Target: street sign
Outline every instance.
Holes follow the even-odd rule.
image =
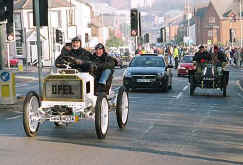
[[[2,72],[0,75],[0,77],[1,81],[5,82],[10,80],[10,76],[9,72]]]

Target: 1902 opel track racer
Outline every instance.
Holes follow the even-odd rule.
[[[189,74],[190,92],[190,96],[193,96],[196,87],[205,88],[213,88],[215,89],[220,88],[223,92],[223,96],[226,97],[226,91],[228,83],[229,77],[229,71],[225,71],[221,65],[215,65],[208,63],[200,63],[199,66],[201,71],[191,70],[189,70]]]
[[[119,128],[125,128],[128,120],[129,109],[128,94],[123,86],[119,87],[118,95],[115,91],[109,90],[108,95],[104,92],[98,93],[96,97],[94,89],[95,89],[94,77],[91,74],[79,72],[75,69],[59,69],[57,73],[48,75],[44,80],[42,91],[44,96],[40,98],[36,93],[32,91],[27,94],[24,103],[23,123],[26,134],[30,137],[36,136],[40,125],[41,124],[46,121],[52,122],[57,126],[70,123],[75,123],[83,119],[94,119],[97,137],[102,140],[106,136],[109,124],[109,112],[116,111],[117,121]]]

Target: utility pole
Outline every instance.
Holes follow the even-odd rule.
[[[240,24],[241,28],[240,33],[240,46],[242,49],[242,27],[243,29],[242,24],[242,0],[240,0]]]
[[[0,23],[0,70],[4,69],[3,68],[3,24]]]
[[[36,26],[37,38],[37,42],[38,58],[38,69],[39,85],[39,94],[41,98],[42,96],[42,91],[41,78],[42,66],[41,62],[42,64],[41,60],[42,54],[41,46],[40,37],[40,19],[39,4],[39,0],[34,0],[35,2],[34,11],[35,9],[35,14]]]

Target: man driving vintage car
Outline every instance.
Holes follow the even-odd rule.
[[[211,55],[205,50],[204,46],[201,45],[199,48],[199,50],[195,55],[193,58],[193,61],[197,62],[196,63],[196,72],[200,72],[202,71],[203,63],[208,62],[212,60]]]
[[[107,84],[109,88],[111,83],[112,78],[111,74],[112,75],[115,64],[115,62],[113,58],[107,55],[105,51],[104,45],[100,43],[95,47],[95,52],[93,55],[88,51],[82,48],[81,45],[81,40],[78,36],[72,39],[71,48],[71,50],[66,49],[66,47],[62,48],[61,55],[57,58],[55,63],[56,67],[60,68],[64,68],[66,67],[65,63],[69,62],[71,67],[77,69],[82,72],[89,72],[94,76],[97,83],[97,88],[96,88],[98,92],[105,92],[107,88]]]
[[[56,67],[61,68],[66,68],[65,64],[68,60],[71,64],[71,67],[78,67],[79,70],[85,72],[89,72],[91,69],[91,63],[92,54],[88,51],[82,48],[81,45],[81,38],[77,36],[72,39],[71,45],[71,49],[69,48],[65,45],[62,50],[61,53],[61,55],[56,59],[55,63]]]

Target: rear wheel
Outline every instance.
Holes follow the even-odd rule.
[[[31,137],[36,136],[39,128],[40,122],[39,124],[38,117],[38,108],[40,107],[40,103],[38,95],[34,92],[29,92],[26,97],[24,101],[24,105],[23,120],[24,129],[27,136]]]
[[[108,130],[109,122],[109,107],[107,99],[105,93],[100,93],[97,99],[95,110],[95,124],[97,137],[100,139],[104,139],[106,136]]]
[[[126,124],[127,124],[129,111],[129,106],[128,95],[124,87],[120,87],[117,98],[117,105],[116,109],[117,121],[119,128],[125,128]]]

